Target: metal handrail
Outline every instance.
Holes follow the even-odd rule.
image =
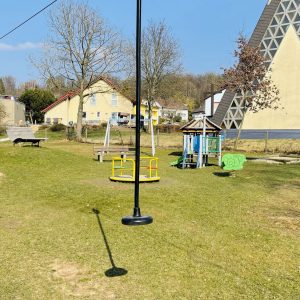
[[[116,173],[116,169],[120,171],[120,175],[123,176],[125,171],[132,171],[132,178],[134,178],[135,174],[135,160],[131,158],[128,158],[114,157],[112,161],[112,177],[115,177]],[[143,169],[148,169],[149,174],[149,178],[153,178],[153,171],[155,171],[155,177],[158,177],[158,158],[156,157],[150,157],[142,156],[144,157],[140,157],[141,162],[143,162],[143,160],[149,160],[149,162],[146,166],[141,164],[140,168]],[[132,167],[127,167],[123,166],[128,162],[132,163]],[[116,166],[116,162],[120,162],[120,165]]]

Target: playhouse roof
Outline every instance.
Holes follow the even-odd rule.
[[[221,131],[223,129],[217,125],[207,118],[206,117],[204,122],[204,118],[197,118],[190,121],[186,124],[181,127],[180,130],[182,130],[184,132],[199,132],[199,133],[203,132],[204,124],[206,125],[206,133],[217,133]]]

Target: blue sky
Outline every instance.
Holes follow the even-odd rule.
[[[147,25],[147,20],[151,19],[155,21],[163,20],[168,24],[179,43],[183,52],[182,60],[185,72],[197,74],[208,72],[221,72],[221,67],[227,67],[233,63],[232,53],[235,47],[235,41],[240,31],[250,36],[259,18],[267,0],[189,0],[185,1],[179,0],[143,0],[143,25]],[[15,77],[19,83],[24,81],[38,78],[38,74],[29,61],[29,56],[39,54],[41,43],[46,40],[48,32],[47,25],[47,12],[44,12],[13,33],[0,41],[0,76],[11,75]],[[125,37],[133,38],[135,29],[135,10],[136,0],[89,0],[89,4],[100,12],[110,25],[121,32]],[[40,9],[47,5],[52,0],[18,0],[16,1],[2,1],[1,6],[1,16],[0,37]],[[53,7],[58,6],[54,3]]]

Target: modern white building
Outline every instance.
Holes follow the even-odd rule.
[[[212,95],[211,95],[205,99],[204,100],[201,106],[193,111],[192,114],[193,118],[195,118],[199,116],[205,115],[208,117],[212,117],[216,111],[224,95],[226,90],[224,89],[220,91],[218,91]]]
[[[188,107],[180,104],[174,103],[169,103],[169,104],[165,106],[161,105],[160,113],[160,117],[164,119],[170,120],[174,120],[172,119],[177,116],[181,117],[181,121],[186,122],[188,121],[189,114]]]

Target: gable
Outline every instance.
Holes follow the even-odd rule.
[[[280,46],[275,55],[272,61],[271,67],[272,71],[272,79],[274,83],[278,88],[280,92],[280,105],[284,108],[279,110],[266,109],[257,113],[253,113],[249,112],[246,116],[243,128],[246,129],[299,129],[300,127],[299,109],[300,105],[300,87],[299,83],[300,73],[300,40],[294,27],[290,26],[282,41]]]
[[[132,105],[133,101],[122,94],[119,89],[114,83],[107,79],[102,77],[99,79],[94,81],[89,88],[85,89],[84,94],[87,98],[88,96],[86,95],[97,94],[110,94],[113,92],[117,93],[122,99],[123,102],[128,102],[128,104]],[[68,100],[71,100],[76,99],[76,101],[71,101],[74,102],[78,101],[78,95],[79,91],[77,90],[75,91],[71,91],[67,93],[59,98],[53,103],[41,111],[45,113],[54,109],[57,105],[60,105]]]
[[[248,44],[254,47],[260,46],[261,52],[265,59],[267,66],[272,68],[272,63],[276,55],[289,28],[292,27],[298,38],[300,38],[300,0],[273,0],[268,4],[267,4]],[[234,93],[227,90],[215,114],[212,119],[216,124],[222,125],[228,129],[233,128],[239,128],[243,116],[242,112],[244,104],[240,100],[238,96]]]

